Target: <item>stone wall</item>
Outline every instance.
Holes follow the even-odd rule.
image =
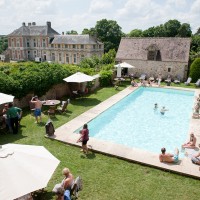
[[[140,77],[141,74],[146,74],[148,78],[149,77],[152,76],[157,77],[158,73],[161,73],[164,80],[169,75],[171,75],[172,78],[174,78],[178,75],[180,76],[182,80],[180,81],[185,81],[187,78],[187,74],[188,66],[187,68],[188,63],[180,62],[168,62],[152,61],[134,60],[122,60],[122,62],[126,62],[136,67],[134,69],[130,69],[128,70],[129,74],[132,73],[136,75],[138,77]],[[168,70],[170,67],[171,71],[169,73]]]
[[[61,83],[63,84],[59,84],[54,86],[44,95],[38,98],[41,100],[54,99],[59,99],[63,97],[63,96],[70,95],[70,91],[67,83]],[[29,106],[29,103],[31,99],[34,95],[38,95],[37,94],[31,93],[27,95],[25,95],[27,96],[20,99],[16,99],[15,97],[14,101],[14,105],[18,107],[23,108]]]
[[[71,91],[76,90],[78,90],[78,88],[80,85],[77,83],[64,83],[53,86],[45,95],[44,95],[38,98],[41,100],[54,99],[60,99],[64,96],[71,96]],[[37,95],[38,94],[30,93],[24,97],[20,99],[18,99],[14,98],[14,106],[22,108],[28,107],[29,105],[29,103],[33,96]],[[99,87],[99,78],[97,78],[94,80],[94,84],[92,88],[91,87],[91,91],[93,91],[97,88]],[[0,105],[0,115],[1,115],[3,108],[4,105]],[[86,84],[84,82],[81,86],[81,87],[85,88]]]

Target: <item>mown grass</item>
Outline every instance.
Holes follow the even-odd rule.
[[[62,176],[61,172],[64,167],[70,168],[75,177],[79,175],[83,178],[84,188],[80,193],[79,200],[110,200],[115,199],[126,200],[148,200],[146,199],[161,200],[182,199],[182,200],[199,198],[199,193],[200,181],[195,179],[148,167],[115,158],[92,152],[87,156],[81,153],[79,148],[45,138],[45,122],[41,126],[34,123],[34,117],[30,115],[30,111],[26,108],[24,111],[24,116],[21,122],[21,128],[18,135],[4,134],[0,134],[0,144],[12,143],[40,145],[44,146],[55,156],[61,161],[44,192],[38,195],[37,199],[46,200],[56,199],[55,198],[51,191],[54,185],[62,180]],[[55,127],[58,127],[108,98],[124,88],[129,83],[126,83],[117,90],[113,88],[103,88],[96,91],[86,98],[71,100],[67,113],[62,115],[57,114],[55,118],[52,118]],[[46,122],[48,119],[47,115],[43,115],[43,121]]]

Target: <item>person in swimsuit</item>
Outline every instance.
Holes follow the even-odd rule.
[[[194,149],[196,144],[196,136],[195,138],[193,131],[190,135],[190,141],[182,145],[182,148],[189,148]]]
[[[173,163],[177,163],[179,160],[179,151],[176,147],[175,152],[174,154],[166,153],[166,149],[165,148],[161,148],[161,155],[160,153],[159,158],[160,162]]]
[[[36,123],[39,123],[38,117],[40,117],[40,122],[42,122],[42,118],[41,113],[42,103],[38,98],[38,96],[36,96],[31,99],[31,103],[34,103],[35,105],[35,109],[34,113],[36,121]]]
[[[166,113],[164,112],[169,110],[167,109],[165,109],[164,105],[160,111],[160,113],[163,115]]]
[[[84,123],[83,128],[80,132],[81,135],[80,136],[78,140],[77,139],[77,143],[80,142],[82,142],[82,151],[87,154],[88,152],[87,142],[89,139],[89,132],[87,124],[85,124]]]
[[[200,165],[200,153],[196,154],[198,155],[192,157],[191,160],[194,164]]]
[[[157,110],[158,106],[158,104],[156,102],[154,105],[154,110]]]

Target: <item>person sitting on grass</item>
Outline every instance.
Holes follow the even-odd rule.
[[[173,163],[177,163],[179,160],[179,151],[176,147],[175,152],[174,154],[166,153],[166,149],[165,148],[161,148],[161,155],[160,153],[159,158],[160,162]]]
[[[182,145],[182,148],[189,148],[194,149],[196,144],[196,136],[195,138],[194,133],[191,133],[190,136],[190,141]]]
[[[133,79],[132,78],[131,85],[134,87],[138,87],[138,86],[137,82]]]

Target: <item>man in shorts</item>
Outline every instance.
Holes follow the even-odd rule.
[[[36,123],[40,123],[39,122],[38,118],[40,118],[40,122],[42,122],[42,118],[41,113],[42,103],[38,98],[38,96],[36,96],[31,99],[31,103],[34,103],[35,105],[35,109],[34,114],[36,119]]]
[[[165,148],[161,148],[161,155],[160,153],[159,158],[160,162],[173,163],[177,163],[179,160],[179,151],[176,147],[175,152],[174,154],[166,153],[166,149]]]

